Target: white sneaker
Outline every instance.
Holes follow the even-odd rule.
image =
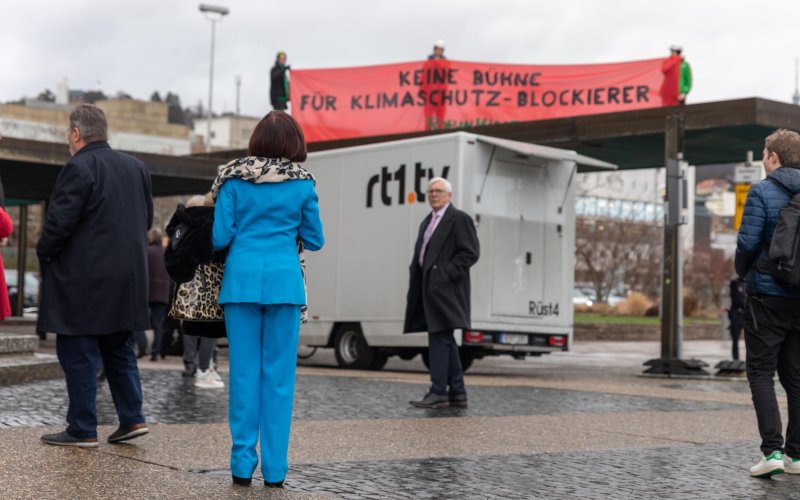
[[[224,384],[221,380],[217,380],[214,376],[214,372],[211,369],[203,371],[198,369],[196,376],[194,386],[200,388],[224,388]]]
[[[214,378],[214,380],[218,381],[224,385],[224,384],[222,381],[221,377],[218,373],[215,368],[210,368],[209,370],[212,374]]]
[[[775,451],[768,456],[762,456],[762,457],[758,464],[750,468],[750,476],[762,478],[767,478],[773,475],[784,473],[784,457],[782,451]]]
[[[800,474],[800,458],[792,458],[784,454],[783,461],[784,459],[784,469],[785,473],[790,474]]]

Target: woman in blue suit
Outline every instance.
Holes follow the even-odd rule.
[[[250,139],[248,157],[230,162],[219,174],[211,190],[216,202],[213,230],[213,246],[215,250],[228,249],[219,300],[224,309],[227,334],[229,339],[230,377],[229,420],[232,438],[231,469],[234,484],[248,486],[258,462],[256,444],[260,437],[262,470],[265,484],[270,487],[282,487],[288,468],[287,458],[294,391],[297,348],[302,306],[306,304],[304,277],[301,267],[302,249],[319,250],[324,244],[314,177],[297,164],[306,160],[307,152],[302,130],[290,115],[280,111],[273,111],[260,121]]]

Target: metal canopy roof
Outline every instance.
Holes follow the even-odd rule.
[[[67,145],[54,143],[8,138],[3,138],[0,142],[0,173],[7,198],[11,198],[38,201],[48,199],[61,168],[70,158]],[[153,193],[156,196],[197,194],[208,191],[216,174],[220,161],[214,158],[192,157],[183,157],[142,153],[135,152],[131,154],[144,161],[149,167],[152,179]]]
[[[621,169],[660,167],[664,162],[664,133],[666,118],[679,108],[657,108],[643,110],[479,127],[468,132],[491,137],[565,149],[586,157],[578,171],[594,170],[598,166],[587,163],[591,158],[616,165]],[[763,139],[776,128],[800,129],[800,106],[757,98],[687,105],[681,108],[685,118],[685,159],[691,164],[697,165],[744,161],[747,151],[753,151],[757,159],[763,147]],[[0,139],[0,170],[7,197],[42,201],[48,197],[60,169],[69,157],[66,145],[8,138]],[[183,157],[138,153],[132,153],[146,162],[150,168],[155,196],[196,194],[208,190],[219,165],[246,154],[242,149]],[[438,131],[322,142],[309,144],[309,152],[451,132],[455,130]]]
[[[713,164],[744,161],[747,151],[753,151],[756,158],[760,157],[765,137],[778,128],[800,130],[800,106],[758,98],[747,98],[735,100],[686,105],[681,108],[660,108],[479,127],[468,130],[473,133],[571,150],[583,155],[615,164],[621,169],[662,167],[664,163],[664,130],[667,116],[681,109],[685,118],[685,139],[684,158],[692,165]],[[451,130],[352,139],[309,144],[309,151],[315,151],[447,132]]]

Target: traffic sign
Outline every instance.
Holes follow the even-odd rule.
[[[734,229],[739,230],[741,223],[744,208],[746,200],[751,184],[736,184],[735,188],[736,200],[735,214],[734,225]]]
[[[753,165],[749,166],[739,165],[735,167],[734,183],[739,184],[759,182],[762,178],[762,169],[761,165]]]

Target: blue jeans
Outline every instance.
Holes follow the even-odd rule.
[[[69,404],[67,415],[67,432],[70,436],[81,439],[97,437],[96,389],[97,382],[95,370],[101,358],[120,423],[124,427],[146,422],[142,412],[142,393],[137,362],[130,342],[131,332],[118,332],[113,334],[89,336],[57,335],[56,348],[58,358],[65,375]]]

